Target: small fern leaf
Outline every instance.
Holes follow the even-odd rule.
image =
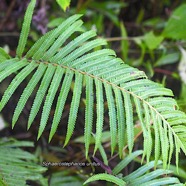
[[[29,33],[30,27],[31,22],[33,13],[34,12],[34,8],[36,3],[36,0],[31,0],[31,1],[28,6],[26,11],[23,24],[21,33],[19,41],[18,46],[16,53],[17,56],[20,57],[21,57],[24,51],[26,44]]]
[[[57,39],[49,49],[44,55],[42,58],[44,60],[48,60],[49,58],[54,56],[55,53],[56,55],[56,51],[57,53],[59,49],[65,42],[74,32],[78,31],[81,26],[82,26],[83,22],[80,20],[78,20],[65,30]]]
[[[47,69],[43,78],[40,86],[38,90],[32,106],[31,111],[29,116],[27,129],[29,129],[40,108],[41,104],[43,100],[47,90],[50,84],[52,78],[55,71],[56,67],[50,64],[49,64]]]
[[[133,148],[134,142],[134,130],[133,117],[132,113],[133,115],[132,105],[130,97],[130,95],[125,92],[123,92],[124,100],[125,107],[126,119],[126,124],[127,138],[128,142],[127,140],[128,144],[127,142],[129,149],[130,153],[131,153]]]
[[[10,67],[10,65],[14,64],[14,63],[19,61],[19,59],[17,58],[13,58],[15,59],[9,59],[4,61],[0,63],[0,72],[4,70],[6,67]]]
[[[50,88],[49,88],[43,108],[41,119],[38,135],[38,139],[39,139],[45,128],[47,123],[47,121],[49,117],[50,112],[52,104],[54,99],[59,86],[63,75],[64,73],[64,69],[59,66],[57,66],[54,76],[50,85]]]
[[[149,111],[149,109],[147,105],[148,104],[143,104],[145,117],[145,123],[147,131],[147,137],[146,141],[148,142],[146,144],[147,148],[146,146],[147,151],[146,154],[147,158],[147,162],[149,162],[151,156],[152,148],[152,142],[151,127],[151,122],[150,118],[151,118]]]
[[[143,112],[144,112],[142,108],[142,104],[141,104],[140,100],[135,97],[133,97],[134,102],[136,107],[136,111],[140,122],[143,133],[144,143],[143,152],[142,163],[145,156],[147,153],[148,144],[147,143],[148,134],[143,118]]]
[[[65,75],[62,86],[61,87],[60,93],[58,98],[57,103],[56,109],[54,114],[54,118],[52,124],[50,133],[49,138],[49,142],[50,142],[52,138],[56,131],[60,121],[64,107],[68,94],[70,90],[70,87],[74,73],[68,69],[67,69],[65,73]]]
[[[57,29],[53,29],[55,30],[52,30],[43,35],[42,37],[38,39],[36,43],[34,43],[34,44],[26,54],[26,56],[25,54],[26,58],[28,58],[28,59],[32,57],[38,50],[45,41],[46,40],[50,37],[49,36]]]
[[[118,164],[116,166],[113,170],[113,172],[112,170],[113,174],[117,175],[118,174],[132,161],[138,156],[142,154],[144,152],[141,150],[137,150],[139,151],[136,151],[130,154],[126,157]]]
[[[160,138],[159,131],[159,127],[156,121],[157,121],[157,117],[156,113],[152,110],[151,109],[151,113],[153,121],[153,125],[155,138],[155,142],[154,146],[155,150],[154,149],[155,159],[155,166],[156,166],[160,156],[160,147],[161,149],[160,144]]]
[[[70,110],[68,124],[67,132],[65,141],[64,146],[66,146],[71,137],[74,130],[78,110],[81,96],[82,90],[82,82],[83,78],[82,74],[76,73],[75,76],[75,82],[74,87],[72,100]]]
[[[48,36],[42,44],[41,42],[37,45],[35,45],[35,48],[36,52],[33,56],[32,58],[35,59],[41,59],[43,55],[47,50],[49,48],[53,45],[55,41],[66,29],[67,28],[72,24],[78,19],[82,16],[80,15],[75,15],[69,18],[60,25],[52,32],[51,33],[49,36],[49,38]],[[39,45],[40,44],[42,45]],[[29,55],[29,52],[28,53]]]
[[[85,149],[86,159],[88,156],[89,148],[91,139],[91,135],[93,122],[93,117],[94,107],[93,109],[94,104],[94,100],[93,83],[93,79],[91,77],[87,76],[85,76],[86,84],[86,105],[85,116],[85,120],[84,137],[85,145]]]
[[[96,79],[95,78],[96,92],[96,101],[97,103],[96,108],[97,112],[96,129],[95,142],[94,155],[96,151],[99,147],[101,143],[102,133],[103,128],[104,112],[104,105],[103,94],[103,90],[102,83]]]
[[[170,185],[174,184],[176,186],[184,186],[184,184],[181,184],[178,178],[172,177],[164,177],[166,178],[155,179],[151,181],[149,181],[145,183],[144,182],[139,186],[159,186],[166,185]]]
[[[113,53],[109,52],[112,50],[108,49],[101,49],[103,50],[99,51],[92,52],[88,54],[84,55],[81,57],[71,62],[71,63],[67,61],[63,61],[63,60],[58,63],[62,63],[64,65],[72,65],[72,67],[79,69],[78,67],[82,68],[81,67],[81,65],[87,62],[88,64],[88,62],[92,62],[92,60],[99,59],[106,56],[111,55],[109,56],[115,55],[115,52],[111,52]],[[88,71],[87,72],[88,74]]]
[[[84,182],[84,185],[90,182],[101,180],[104,180],[115,184],[119,186],[125,186],[126,184],[126,182],[125,182],[121,179],[109,174],[103,173],[99,174],[98,174],[91,177],[87,180]]]
[[[24,59],[20,61],[12,64],[11,66],[7,66],[0,74],[0,82],[1,82],[7,77],[11,74],[16,72],[18,70],[22,68],[27,65],[29,64],[27,63],[26,59]]]
[[[140,177],[148,171],[154,167],[155,161],[152,161],[147,164],[139,168],[130,174],[124,177],[124,180],[127,182],[134,180],[135,180]],[[162,161],[158,161],[157,165],[163,164],[162,163]]]
[[[92,31],[88,31],[82,34],[69,43],[60,50],[56,55],[52,57],[50,61],[53,62],[59,61],[59,60],[63,58],[71,52],[77,47],[83,44],[84,42],[93,37],[97,35],[96,34],[94,30],[90,30]]]
[[[70,62],[75,60],[79,57],[83,55],[87,52],[88,52],[96,47],[103,45],[107,45],[106,44],[105,40],[101,39],[95,39],[95,40],[88,42],[82,46],[73,51],[74,52],[70,54],[63,59],[63,61],[70,63]],[[76,64],[78,63],[74,62],[73,61],[74,65],[78,65]]]
[[[45,65],[41,63],[40,64],[37,70],[33,76],[32,77],[26,88],[25,88],[23,92],[15,109],[12,121],[12,124],[15,125],[16,121],[17,121],[19,116],[23,109],[28,99],[32,93],[34,89],[42,77],[46,69],[46,65]]]
[[[4,94],[0,103],[0,110],[4,109],[3,108],[9,100],[12,95],[23,80],[36,68],[38,64],[36,64],[32,62],[20,71],[22,72],[18,74],[17,74],[11,83],[8,87]],[[14,125],[11,126],[14,127]]]
[[[149,181],[154,179],[158,177],[163,175],[172,173],[172,171],[162,169],[158,169],[149,173],[147,173],[144,175],[138,178],[136,178],[133,182],[131,179],[130,185],[133,186],[140,185],[142,186],[143,184],[144,183],[149,182]]]
[[[106,83],[104,83],[105,90],[106,92],[106,96],[108,105],[109,113],[109,118],[111,138],[111,155],[113,155],[115,147],[116,147],[117,141],[117,137],[116,139],[117,133],[117,127],[116,114],[115,101],[113,96],[112,89],[110,85]]]
[[[118,129],[118,139],[119,155],[121,157],[123,157],[123,150],[125,143],[125,130],[126,126],[124,110],[123,99],[121,93],[118,89],[114,87],[114,90],[116,102],[117,113]]]
[[[169,155],[168,166],[168,170],[170,165],[172,157],[172,156],[174,149],[174,145],[173,136],[170,129],[169,130],[168,134],[169,136]]]

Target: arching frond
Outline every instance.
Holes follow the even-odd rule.
[[[155,161],[152,161],[132,172],[128,175],[124,175],[122,174],[122,170],[132,161],[138,156],[142,154],[143,152],[139,150],[134,152],[127,156],[118,164],[116,166],[112,171],[113,175],[108,174],[104,173],[94,175],[87,180],[84,184],[95,181],[103,180],[109,182],[111,182],[119,186],[125,186],[123,185],[133,186],[140,185],[138,186],[143,186],[143,185],[147,186],[151,186],[174,185],[178,185],[182,186],[185,184],[180,183],[179,179],[175,177],[169,177],[172,172],[172,171],[161,169],[151,170],[153,169],[155,165]],[[159,160],[156,164],[160,165],[163,163]]]
[[[144,139],[144,147],[143,158],[146,156],[148,162],[152,152],[155,156],[155,164],[157,164],[159,158],[162,158],[164,167],[170,162],[174,149],[176,150],[176,162],[178,162],[180,149],[186,154],[186,114],[178,110],[176,101],[172,98],[173,94],[171,90],[165,88],[161,85],[148,80],[145,74],[141,71],[126,64],[120,59],[115,57],[115,51],[108,49],[95,50],[106,44],[105,40],[94,38],[96,35],[94,31],[89,31],[82,33],[78,33],[83,23],[79,19],[82,15],[75,15],[67,19],[56,28],[50,31],[43,36],[23,55],[30,25],[31,17],[35,0],[32,0],[27,10],[25,18],[29,22],[24,24],[17,51],[17,57],[11,59],[0,50],[0,56],[4,56],[0,64],[0,83],[11,74],[16,74],[3,96],[0,103],[0,110],[2,110],[22,82],[29,76],[30,80],[24,89],[18,102],[12,120],[12,126],[14,126],[29,98],[33,92],[36,92],[29,116],[28,123],[28,129],[31,126],[39,110],[42,110],[41,118],[38,135],[38,139],[45,130],[55,96],[57,99],[54,115],[49,136],[49,141],[51,140],[59,125],[67,98],[70,91],[71,84],[74,83],[72,100],[71,101],[66,138],[64,145],[68,143],[75,129],[77,115],[80,105],[81,97],[85,95],[85,121],[84,134],[86,157],[88,154],[91,136],[93,132],[93,118],[95,118],[95,145],[94,154],[100,145],[104,126],[104,113],[108,112],[109,117],[111,140],[111,153],[113,153],[117,146],[121,158],[125,142],[127,140],[129,151],[132,152],[134,144],[134,115],[136,111],[142,128]],[[107,102],[109,108],[104,107],[104,102]],[[155,135],[155,141],[153,138],[152,131]],[[94,108],[97,109],[94,116]],[[71,42],[72,34],[74,39]]]

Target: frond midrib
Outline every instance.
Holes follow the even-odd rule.
[[[184,146],[182,142],[179,138],[178,136],[168,122],[157,109],[156,109],[148,102],[138,95],[137,95],[134,93],[121,87],[116,84],[113,83],[109,81],[99,77],[92,74],[90,74],[84,71],[79,70],[75,68],[70,67],[65,65],[51,62],[44,61],[40,61],[30,60],[27,59],[28,62],[34,61],[34,62],[39,64],[42,63],[46,65],[48,65],[50,64],[56,67],[57,66],[59,66],[65,69],[68,69],[74,72],[77,72],[90,77],[94,79],[96,79],[102,82],[103,84],[104,82],[106,83],[113,87],[114,87],[129,94],[134,97],[135,97],[145,104],[151,109],[161,118],[163,122],[165,122],[168,127],[171,131],[172,133],[177,139],[180,143],[183,148]],[[186,149],[184,148],[181,149],[184,151],[185,155],[186,153]]]

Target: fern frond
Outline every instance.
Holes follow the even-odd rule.
[[[31,78],[23,92],[15,110],[12,122],[14,126],[26,103],[34,90],[39,86],[29,115],[28,124],[28,128],[31,126],[39,110],[42,109],[42,115],[39,129],[38,138],[42,135],[47,123],[55,97],[58,97],[53,120],[49,137],[50,142],[59,125],[67,98],[70,90],[71,85],[75,80],[75,86],[72,91],[73,95],[70,107],[70,112],[68,122],[66,139],[64,145],[68,143],[75,129],[77,115],[84,89],[83,79],[85,82],[85,99],[86,106],[84,135],[86,156],[87,156],[90,143],[91,134],[93,129],[94,96],[95,94],[96,111],[95,120],[96,120],[95,143],[94,154],[100,145],[104,126],[104,112],[108,111],[110,127],[111,141],[111,153],[113,154],[115,147],[119,147],[119,154],[122,158],[125,138],[130,152],[132,152],[134,144],[134,122],[135,110],[143,131],[144,143],[143,159],[145,156],[149,162],[151,153],[154,153],[155,161],[155,165],[158,164],[158,159],[162,156],[164,168],[171,160],[173,149],[176,149],[176,162],[178,163],[180,149],[186,154],[186,132],[185,128],[186,124],[186,114],[178,110],[177,102],[172,98],[173,94],[171,90],[165,88],[161,85],[148,80],[144,73],[126,64],[120,59],[115,57],[116,55],[114,51],[109,49],[102,49],[96,50],[107,43],[101,39],[93,39],[95,32],[91,31],[85,32],[76,37],[83,22],[79,19],[82,15],[75,15],[67,19],[56,28],[47,33],[33,45],[26,55],[22,57],[25,47],[25,41],[28,36],[29,22],[24,24],[17,52],[17,57],[10,59],[6,58],[0,64],[0,83],[11,74],[17,73],[5,92],[0,103],[0,110],[2,110],[12,95],[25,78],[30,74]],[[28,12],[31,12],[28,19],[31,20],[31,15],[33,12],[34,0],[32,0],[25,17],[28,17]],[[104,100],[107,101],[108,109],[104,109]],[[71,41],[71,37],[76,31],[75,39]],[[153,137],[152,132],[154,132],[155,140],[153,144]],[[44,104],[43,109],[41,106],[43,101]],[[56,94],[59,89],[59,95]]]
[[[36,181],[41,183],[41,185],[46,185],[47,181],[42,175],[47,169],[44,167],[40,166],[35,163],[37,159],[34,155],[26,151],[24,151],[19,147],[33,147],[33,143],[25,141],[20,141],[22,142],[6,139],[5,141],[4,139],[0,141],[0,185],[4,186],[2,185],[2,180],[5,185],[5,186],[10,185],[18,185],[20,186],[29,184],[25,183],[29,180]]]
[[[143,151],[139,150],[132,153],[127,156],[118,164],[116,166],[112,171],[114,175],[112,175],[104,173],[94,175],[87,180],[84,184],[94,181],[103,180],[114,183],[117,185],[121,186],[126,185],[135,186],[137,185],[142,186],[146,185],[147,186],[151,186],[158,185],[156,186],[164,185],[168,185],[170,184],[183,186],[185,184],[180,183],[179,179],[170,175],[173,172],[169,170],[161,169],[151,170],[155,165],[155,161],[152,161],[142,166],[133,172],[128,175],[124,176],[123,177],[122,170],[127,167],[128,164],[132,162],[135,158],[143,153]],[[160,165],[163,163],[159,160],[156,164]]]

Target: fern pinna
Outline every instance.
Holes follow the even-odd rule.
[[[103,39],[93,39],[96,35],[95,30],[84,32],[67,44],[65,43],[74,33],[78,34],[83,23],[80,19],[81,15],[74,15],[63,22],[56,28],[50,31],[43,36],[23,55],[29,33],[30,25],[36,0],[32,0],[27,9],[15,58],[10,58],[1,48],[0,78],[0,82],[10,75],[16,73],[14,78],[4,93],[0,103],[0,110],[2,110],[13,94],[18,87],[27,76],[31,77],[18,102],[13,116],[12,123],[13,128],[28,99],[39,84],[29,116],[28,125],[29,129],[41,107],[42,102],[44,101],[38,135],[38,140],[46,127],[47,122],[53,102],[58,90],[59,92],[57,103],[49,137],[49,141],[51,140],[58,127],[72,82],[74,82],[73,94],[70,109],[65,145],[69,142],[74,130],[83,87],[85,83],[86,102],[84,136],[86,155],[88,155],[93,122],[94,101],[93,97],[95,94],[96,100],[96,113],[95,152],[99,147],[101,143],[104,120],[104,101],[107,101],[108,105],[110,125],[111,143],[111,152],[113,153],[117,145],[121,157],[124,144],[124,138],[127,138],[128,149],[132,153],[134,142],[134,108],[137,113],[142,128],[144,139],[144,155],[148,161],[154,148],[155,162],[157,163],[159,158],[162,158],[165,168],[170,162],[175,147],[176,151],[176,162],[178,162],[178,156],[181,148],[186,155],[186,117],[185,113],[179,111],[176,101],[172,98],[173,94],[171,90],[165,88],[161,85],[148,80],[145,73],[126,64],[120,59],[115,56],[115,51],[108,49],[94,50],[96,48],[107,44]],[[153,142],[152,131],[154,131],[155,139]]]

